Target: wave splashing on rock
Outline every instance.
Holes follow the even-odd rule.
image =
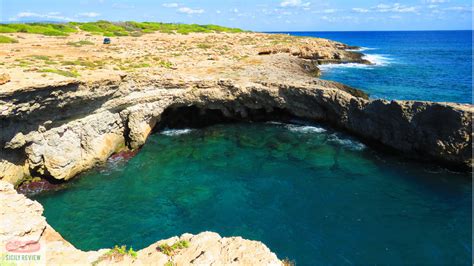
[[[361,151],[366,149],[367,147],[362,143],[345,136],[341,136],[340,134],[335,133],[328,135],[328,142],[333,143],[334,143],[343,147],[344,148],[355,151]]]
[[[167,129],[160,132],[158,133],[160,134],[168,136],[175,136],[187,134],[191,133],[194,130],[192,129]]]
[[[297,125],[289,124],[285,126],[288,129],[293,132],[302,133],[322,133],[327,131],[327,130],[321,127],[305,125]]]

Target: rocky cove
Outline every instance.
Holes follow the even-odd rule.
[[[371,99],[363,92],[339,83],[317,79],[318,63],[344,63],[349,62],[370,63],[363,60],[361,54],[345,50],[353,47],[320,39],[293,38],[285,36],[275,37],[263,34],[244,33],[230,35],[206,34],[172,37],[165,34],[151,34],[147,37],[165,43],[171,39],[183,42],[188,46],[188,54],[174,59],[172,68],[152,67],[131,71],[105,69],[95,70],[85,69],[81,78],[44,77],[31,71],[32,80],[6,83],[0,87],[0,120],[1,130],[0,177],[2,181],[2,206],[8,206],[1,214],[11,218],[12,224],[19,219],[13,213],[31,218],[32,223],[18,225],[18,229],[2,228],[2,242],[12,237],[27,236],[46,241],[58,247],[49,262],[66,257],[61,252],[71,252],[72,262],[94,262],[104,251],[84,253],[75,249],[54,232],[41,215],[42,207],[16,193],[8,183],[20,185],[24,180],[38,177],[57,182],[67,181],[84,171],[104,162],[112,155],[122,151],[140,149],[153,131],[168,127],[201,127],[212,124],[245,121],[288,121],[295,118],[325,124],[354,136],[370,146],[410,158],[437,163],[456,170],[469,171],[472,165],[472,106],[452,103],[440,103],[417,101],[391,101]],[[230,254],[203,262],[229,263],[239,246],[254,251],[239,253],[237,262],[277,264],[282,263],[263,244],[236,238],[228,239],[209,233],[196,236],[182,235],[192,244],[207,241],[205,250],[193,250],[191,254],[182,254],[183,264],[195,259],[203,252],[227,250]],[[109,53],[126,52],[130,58],[147,56],[150,47],[131,49],[139,46],[132,40],[125,40]],[[223,56],[209,49],[195,49],[196,44],[206,40],[218,47],[223,38],[231,51]],[[14,82],[25,75],[23,71],[11,67],[7,72]],[[142,258],[151,259],[143,249],[135,263],[147,263]],[[38,54],[46,53],[45,49],[38,47]],[[152,252],[153,256],[165,256],[161,253]],[[18,49],[19,44],[12,44],[11,49]],[[105,53],[98,48],[92,53]],[[21,57],[21,52],[11,58]],[[259,45],[252,43],[258,39]],[[85,36],[73,36],[78,39]]]

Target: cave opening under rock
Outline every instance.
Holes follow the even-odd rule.
[[[273,121],[286,123],[297,120],[304,120],[292,114],[288,110],[281,108],[258,108],[254,109],[248,108],[242,108],[238,110],[232,109],[231,110],[223,108],[217,109],[213,109],[192,105],[190,106],[176,106],[165,109],[161,116],[160,120],[154,128],[154,132],[156,132],[168,128],[176,129],[189,128],[202,128],[218,124],[224,124],[244,122],[264,122]]]

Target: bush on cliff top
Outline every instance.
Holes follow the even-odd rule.
[[[243,32],[243,30],[235,28],[229,28],[216,25],[183,24],[150,22],[136,22],[132,21],[122,22],[112,22],[101,20],[100,21],[83,23],[78,22],[60,23],[28,23],[22,24],[18,23],[12,24],[0,24],[0,33],[13,33],[17,32],[39,34],[50,36],[66,36],[70,33],[76,32],[80,30],[94,34],[112,37],[115,36],[139,36],[144,33],[150,33],[154,32],[187,34],[195,32],[209,33],[214,32],[227,32],[232,33]]]
[[[171,246],[167,244],[162,244],[157,247],[157,250],[168,256],[173,256],[176,250],[187,248],[188,248],[190,244],[189,241],[184,240],[180,240],[172,245]]]
[[[30,23],[28,24],[4,24],[0,25],[0,32],[9,33],[14,32],[29,33],[36,34],[40,34],[48,36],[66,36],[70,33],[78,31],[70,25],[66,24],[57,24],[35,23]]]
[[[11,38],[7,36],[0,35],[0,43],[18,43],[18,41],[16,39],[12,38]]]
[[[127,249],[126,245],[118,246],[116,245],[114,248],[105,253],[92,263],[93,266],[98,265],[100,262],[108,260],[111,261],[120,261],[122,260],[124,256],[130,256],[134,259],[138,258],[138,253],[131,247],[127,251]]]

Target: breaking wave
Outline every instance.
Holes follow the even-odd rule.
[[[328,135],[328,142],[334,143],[350,150],[357,151],[361,151],[367,148],[365,145],[355,140],[351,139],[347,137],[342,137],[339,135],[335,133]]]
[[[322,133],[327,131],[327,130],[321,127],[312,126],[304,125],[297,125],[289,124],[285,126],[288,129],[293,132],[304,133]]]
[[[175,136],[187,134],[193,131],[193,129],[167,129],[160,132],[158,133],[160,134],[168,136]]]

